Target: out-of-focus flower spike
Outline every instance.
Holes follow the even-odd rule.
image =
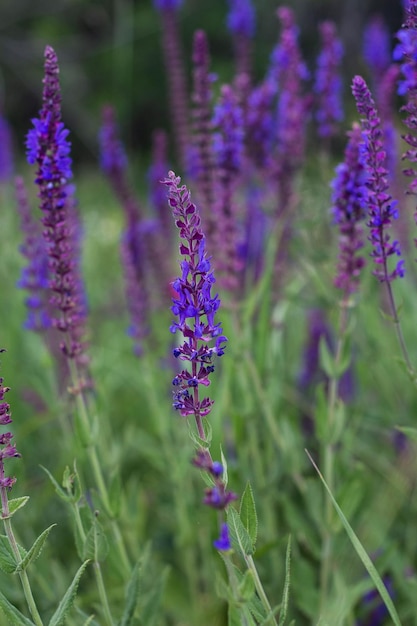
[[[242,172],[244,151],[244,122],[242,109],[239,105],[233,90],[229,85],[222,85],[219,101],[215,106],[212,124],[215,131],[213,137],[213,151],[216,165],[215,180],[215,195],[214,210],[216,225],[213,242],[216,253],[215,262],[219,280],[223,287],[233,293],[239,287],[241,268],[241,262],[238,256],[238,235],[236,213],[236,205],[234,197],[237,182]]]
[[[229,0],[229,12],[227,16],[227,26],[232,35],[235,49],[236,69],[236,75],[242,74],[251,75],[252,63],[251,55],[252,49],[252,41],[255,30],[255,10],[252,0]]]
[[[321,23],[319,28],[322,42],[322,49],[317,60],[317,65],[315,85],[315,90],[317,102],[316,117],[318,125],[318,134],[323,140],[328,142],[337,132],[339,124],[343,119],[342,94],[342,83],[340,75],[340,66],[343,54],[343,47],[340,40],[337,35],[336,27],[334,23],[330,21],[326,21]]]
[[[165,176],[168,169],[167,165],[168,161],[168,140],[166,132],[161,129],[153,131],[152,138],[152,160],[151,165],[148,171],[149,191],[150,200],[158,220],[161,226],[165,242],[169,241],[172,237],[172,220],[166,209],[166,195],[165,190],[161,184],[161,181]]]
[[[365,27],[363,38],[363,55],[365,60],[369,67],[372,79],[376,88],[391,62],[391,35],[388,27],[382,15],[376,14],[370,18]]]
[[[2,113],[0,108],[0,183],[4,183],[8,182],[12,179],[14,170],[12,140],[12,134],[10,126],[8,122]]]
[[[25,301],[28,310],[24,327],[30,330],[41,332],[46,330],[50,327],[52,322],[48,309],[48,302],[50,297],[48,259],[45,243],[39,221],[33,218],[24,181],[20,176],[15,178],[15,190],[17,206],[20,217],[21,227],[24,238],[20,251],[27,261],[27,265],[23,269],[17,286],[26,290],[29,294]]]
[[[357,291],[361,272],[365,264],[365,259],[359,252],[364,247],[363,234],[363,224],[366,213],[367,191],[366,182],[367,178],[366,167],[362,152],[362,133],[359,124],[354,124],[352,129],[348,134],[349,139],[345,152],[344,160],[336,169],[336,176],[332,184],[332,211],[334,222],[339,226],[339,255],[336,278],[334,282],[335,286],[343,291],[345,298]]]
[[[172,121],[172,127],[175,139],[177,157],[183,168],[187,166],[187,150],[189,143],[188,112],[188,101],[185,70],[178,25],[177,12],[182,4],[182,0],[153,0],[155,8],[159,11],[162,27],[162,41],[169,92],[170,110]]]
[[[366,83],[361,76],[355,76],[353,80],[352,89],[358,111],[362,117],[361,122],[363,134],[363,157],[365,162],[367,177],[366,185],[368,190],[367,203],[369,221],[366,223],[370,230],[369,238],[373,247],[372,256],[377,267],[373,272],[380,282],[390,282],[396,278],[404,276],[404,262],[401,258],[392,270],[388,267],[389,257],[394,256],[401,256],[399,241],[391,241],[388,230],[392,225],[392,221],[398,217],[397,204],[393,199],[389,192],[387,165],[380,119],[377,112],[374,101]]]
[[[197,30],[194,35],[193,44],[193,81],[192,104],[192,144],[194,161],[192,167],[196,184],[196,189],[202,217],[205,223],[206,238],[211,239],[215,227],[212,209],[213,205],[213,156],[211,148],[212,137],[211,132],[212,86],[215,79],[214,75],[210,73],[210,62],[209,47],[207,37],[203,30]]]

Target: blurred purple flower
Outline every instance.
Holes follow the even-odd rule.
[[[271,162],[271,153],[273,145],[273,140],[275,132],[275,120],[272,110],[274,98],[274,91],[270,81],[265,81],[260,85],[253,89],[249,95],[245,123],[247,153],[249,157],[262,174],[263,168],[268,168]]]
[[[24,237],[24,242],[20,247],[20,251],[27,261],[27,265],[23,269],[17,286],[28,291],[29,295],[25,301],[28,310],[24,328],[39,332],[43,331],[50,327],[52,322],[48,309],[48,301],[50,297],[49,284],[49,267],[47,251],[39,221],[35,220],[32,216],[24,183],[20,176],[15,179],[16,200],[21,223],[21,227]]]
[[[345,152],[344,161],[336,169],[336,177],[332,183],[332,212],[334,221],[339,227],[339,255],[337,273],[334,283],[336,287],[342,290],[346,296],[357,291],[360,273],[365,264],[364,256],[358,256],[358,251],[364,247],[362,224],[366,215],[367,190],[366,183],[367,178],[364,159],[361,151],[362,135],[359,124],[354,124],[352,129],[348,134],[349,140]]]
[[[330,21],[326,21],[321,23],[319,28],[322,41],[322,50],[318,57],[315,84],[314,88],[317,100],[317,106],[316,117],[318,124],[318,132],[320,137],[328,139],[336,134],[338,125],[343,119],[343,112],[341,92],[342,92],[342,83],[340,75],[340,66],[343,54],[343,47],[337,35],[336,27],[334,23]]]
[[[2,183],[10,181],[13,175],[14,168],[13,161],[12,136],[10,126],[0,110],[0,183]]]
[[[243,35],[248,38],[252,38],[255,31],[255,12],[253,4],[251,0],[228,0],[229,8],[229,12],[227,18],[227,27],[232,34]]]
[[[175,10],[179,9],[183,2],[183,0],[153,0],[153,4],[156,9],[160,11]]]
[[[378,84],[383,75],[388,68],[391,62],[391,35],[388,27],[382,15],[377,14],[372,16],[367,23],[364,31],[363,40],[363,56],[370,69],[371,75],[374,81]]]
[[[390,282],[396,278],[404,276],[404,260],[399,260],[391,272],[388,267],[389,256],[401,256],[401,251],[398,241],[389,242],[391,238],[387,231],[392,224],[392,220],[398,218],[396,203],[389,193],[388,174],[386,167],[386,154],[383,144],[383,135],[380,122],[373,99],[364,79],[358,75],[353,78],[352,90],[359,113],[362,117],[363,145],[363,156],[366,166],[367,178],[366,185],[368,189],[367,203],[369,220],[366,225],[371,229],[368,239],[372,242],[373,250],[371,254],[378,269],[373,272],[380,282]]]
[[[109,105],[105,105],[102,111],[102,125],[99,132],[100,162],[100,166],[105,173],[111,177],[115,175],[120,171],[124,171],[128,166],[127,157],[122,142],[120,141],[118,128],[113,107]]]
[[[3,516],[7,514],[8,508],[7,495],[6,490],[12,488],[16,481],[16,478],[9,477],[5,475],[4,460],[8,458],[18,457],[22,456],[17,451],[15,445],[10,443],[13,436],[12,432],[7,432],[0,435],[0,457],[0,487],[1,501],[3,512]],[[0,377],[0,425],[8,425],[12,423],[10,411],[10,405],[5,400],[5,395],[11,388],[3,386],[3,378]],[[0,349],[0,352],[4,352],[4,349]]]
[[[56,312],[53,321],[54,326],[66,335],[61,344],[62,351],[68,359],[82,360],[85,346],[80,338],[84,331],[85,316],[84,295],[80,290],[79,277],[76,270],[77,262],[74,258],[74,244],[72,227],[68,214],[71,198],[71,188],[67,183],[72,177],[70,151],[70,144],[67,138],[69,132],[61,120],[61,97],[59,81],[59,70],[57,56],[51,47],[47,46],[45,50],[43,105],[37,118],[32,120],[33,128],[28,133],[26,142],[28,163],[38,165],[35,181],[39,188],[40,207],[43,213],[44,234],[49,261],[50,288],[54,294],[50,301]]]

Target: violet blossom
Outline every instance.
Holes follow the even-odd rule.
[[[391,35],[386,23],[382,15],[377,14],[372,16],[366,25],[363,37],[363,56],[370,69],[371,75],[377,86],[391,63]]]
[[[65,338],[61,343],[61,349],[67,358],[82,362],[85,345],[81,338],[84,331],[85,316],[84,295],[80,290],[79,278],[74,257],[74,244],[72,227],[69,217],[69,206],[72,201],[69,182],[72,177],[70,150],[70,143],[67,138],[69,133],[61,119],[61,97],[59,81],[59,69],[57,57],[53,49],[47,45],[45,52],[43,104],[38,117],[32,120],[33,128],[28,132],[26,142],[28,163],[37,165],[37,169],[35,181],[39,188],[40,207],[43,214],[44,235],[49,262],[50,288],[53,293],[50,303],[55,309],[53,321],[54,326],[63,333]]]
[[[252,0],[228,0],[229,8],[229,12],[227,18],[227,26],[232,35],[235,50],[236,64],[236,75],[245,74],[249,75],[251,71],[251,42],[253,38],[255,30],[255,12]]]
[[[373,99],[365,81],[361,76],[354,76],[352,88],[358,111],[362,118],[361,122],[364,142],[363,147],[363,156],[366,167],[367,179],[366,184],[368,191],[367,200],[368,216],[369,220],[367,224],[370,230],[369,238],[373,247],[372,256],[377,267],[373,272],[380,282],[390,282],[396,278],[404,276],[404,263],[402,259],[398,261],[394,269],[390,270],[388,266],[390,256],[400,256],[401,252],[399,242],[395,240],[391,242],[391,238],[388,232],[393,220],[398,218],[397,204],[389,193],[388,177],[386,152],[383,143],[383,133],[380,120]]]
[[[339,226],[339,255],[337,273],[334,283],[336,287],[341,289],[347,297],[357,290],[361,271],[365,264],[365,258],[358,253],[364,247],[362,224],[366,215],[367,190],[366,183],[367,178],[364,159],[361,151],[362,137],[361,129],[358,124],[354,124],[352,129],[348,134],[349,140],[345,151],[344,160],[336,169],[336,176],[332,184],[332,211],[334,222]]]
[[[330,21],[326,21],[321,23],[319,28],[322,41],[322,49],[317,60],[317,65],[315,85],[314,89],[316,94],[317,105],[316,116],[318,124],[318,133],[321,138],[327,140],[335,135],[339,124],[343,119],[343,112],[341,92],[342,92],[342,83],[340,75],[340,66],[343,54],[343,47],[337,35],[336,27],[334,23]]]
[[[11,432],[0,433],[0,490],[3,515],[7,515],[8,509],[7,490],[10,490],[16,481],[16,478],[7,476],[5,475],[4,461],[9,458],[13,458],[21,456],[16,449],[15,445],[11,443],[13,436]],[[12,423],[10,410],[10,406],[5,400],[5,395],[11,388],[3,386],[3,378],[0,377],[0,425],[8,425]],[[0,349],[0,352],[5,352],[5,349]]]
[[[1,109],[0,110],[0,183],[4,183],[10,181],[13,175],[14,166],[13,163],[12,136],[10,125],[2,114]]]
[[[212,295],[212,288],[215,282],[210,260],[205,249],[205,237],[201,228],[201,220],[196,206],[191,202],[190,193],[185,185],[180,185],[181,179],[171,172],[163,182],[168,188],[168,200],[180,235],[181,276],[175,279],[172,285],[177,295],[172,300],[173,304],[171,310],[176,317],[170,329],[172,333],[180,331],[184,342],[174,349],[173,354],[180,361],[189,364],[172,379],[175,390],[173,406],[183,417],[194,416],[199,439],[206,445],[199,445],[192,464],[208,474],[212,485],[206,489],[203,503],[222,512],[236,498],[235,494],[227,490],[223,477],[224,471],[221,463],[213,461],[209,450],[204,419],[210,412],[214,401],[207,396],[201,398],[200,393],[201,386],[207,388],[210,384],[210,376],[214,370],[214,357],[221,357],[224,353],[227,338],[222,334],[221,324],[215,321],[215,317],[220,305],[218,294]],[[217,549],[227,551],[231,548],[228,532],[227,524],[223,523],[220,532],[220,538],[213,543]]]

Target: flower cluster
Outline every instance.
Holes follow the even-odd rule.
[[[50,302],[58,312],[53,321],[54,325],[66,335],[61,345],[62,352],[69,358],[81,359],[84,348],[81,338],[85,316],[84,293],[80,285],[74,257],[74,247],[73,228],[68,215],[72,201],[69,181],[72,177],[70,151],[70,144],[67,138],[69,132],[65,127],[61,119],[61,101],[58,60],[53,49],[48,45],[45,50],[43,105],[38,118],[32,119],[33,127],[28,133],[26,141],[28,164],[37,164],[37,171],[35,181],[39,188],[40,207],[43,213],[44,235],[49,259],[50,285],[53,295]]]
[[[320,32],[322,40],[322,50],[317,60],[317,68],[315,86],[315,91],[317,99],[317,106],[316,117],[318,124],[318,128],[319,136],[326,139],[332,137],[336,132],[338,123],[343,119],[343,113],[341,93],[342,89],[342,84],[339,71],[343,53],[343,47],[337,35],[335,24],[329,20],[320,24]]]
[[[183,416],[194,416],[199,439],[208,443],[203,420],[210,412],[214,401],[207,397],[200,400],[199,391],[200,385],[207,387],[210,383],[209,376],[214,371],[213,358],[223,356],[227,339],[222,333],[221,325],[215,322],[215,315],[220,305],[220,301],[217,294],[212,297],[211,290],[215,280],[210,263],[205,251],[205,238],[201,228],[201,220],[196,207],[191,201],[189,192],[185,185],[180,186],[181,180],[173,172],[169,172],[168,178],[162,182],[168,187],[168,200],[182,241],[179,248],[183,260],[181,263],[182,275],[173,282],[173,287],[178,296],[173,299],[171,310],[178,319],[169,328],[174,333],[179,329],[185,341],[173,350],[174,356],[181,361],[189,363],[189,369],[184,369],[174,377],[173,384],[175,388],[173,406]],[[204,503],[209,506],[218,510],[224,510],[230,502],[236,499],[236,495],[228,491],[223,477],[224,471],[222,464],[213,461],[208,448],[199,446],[192,463],[211,477],[212,486],[206,489]],[[213,544],[220,550],[229,550],[230,546],[227,524],[222,524],[219,539]]]
[[[354,123],[352,131],[348,132],[349,140],[345,152],[344,161],[336,168],[336,176],[332,184],[333,191],[332,200],[333,204],[332,211],[335,223],[339,225],[339,256],[335,286],[342,290],[347,296],[357,290],[360,273],[365,263],[364,257],[356,255],[363,246],[363,230],[361,224],[365,217],[367,196],[365,164],[361,152],[362,133],[359,125]]]
[[[386,154],[383,144],[383,134],[374,101],[364,79],[358,75],[353,78],[352,90],[358,111],[362,118],[362,128],[364,140],[363,149],[363,157],[365,161],[367,177],[366,185],[368,190],[367,201],[369,220],[366,225],[371,229],[369,239],[374,247],[371,255],[378,268],[372,273],[382,282],[390,282],[397,277],[404,277],[404,261],[400,260],[391,272],[388,267],[388,260],[391,255],[400,256],[401,252],[398,240],[392,241],[386,230],[392,225],[392,220],[398,218],[396,203],[389,193],[388,174],[386,167]]]
[[[28,312],[24,327],[30,330],[42,332],[51,326],[51,320],[48,310],[49,279],[48,258],[39,222],[32,217],[27,195],[22,177],[17,177],[15,181],[17,207],[20,215],[21,227],[24,237],[24,242],[20,247],[21,252],[28,262],[27,266],[23,268],[20,279],[16,285],[30,293],[25,302]]]
[[[405,8],[406,18],[406,23],[397,34],[398,43],[394,51],[394,59],[401,62],[402,80],[399,82],[398,93],[406,97],[406,103],[400,110],[406,114],[404,122],[411,132],[406,133],[403,138],[410,148],[403,154],[403,159],[408,160],[412,165],[408,168],[404,170],[404,174],[410,179],[408,190],[410,194],[417,195],[417,172],[415,168],[417,161],[417,138],[415,133],[416,129],[417,109],[417,57],[416,53],[417,45],[417,0],[410,0]],[[417,210],[414,214],[414,218],[417,223]]]
[[[248,38],[253,37],[255,29],[255,11],[251,0],[229,0],[229,7],[230,7],[227,19],[227,25],[230,33],[243,35]]]
[[[389,66],[391,61],[391,35],[382,15],[377,14],[371,17],[364,30],[363,45],[363,56],[369,67],[374,80],[378,83]]]
[[[15,445],[10,442],[14,435],[10,432],[0,434],[0,463],[0,489],[3,514],[8,510],[6,490],[11,488],[16,481],[16,478],[9,477],[5,475],[4,464],[4,460],[8,458],[20,457],[20,455],[17,451]],[[3,386],[3,378],[0,377],[0,425],[8,425],[12,422],[10,412],[10,405],[4,401],[4,397],[10,388]],[[4,352],[4,349],[0,349],[0,352]]]

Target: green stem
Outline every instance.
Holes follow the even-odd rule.
[[[277,626],[277,623],[272,611],[272,608],[267,597],[265,592],[261,581],[256,568],[254,561],[251,555],[244,555],[245,561],[249,570],[251,571],[254,579],[255,587],[261,602],[267,612],[268,617],[266,622],[264,622],[266,626],[270,624],[274,626]]]
[[[28,607],[32,617],[36,626],[43,626],[43,623],[38,611],[32,592],[27,572],[24,570],[19,572],[19,575]],[[17,564],[21,561],[21,556],[13,531],[10,518],[8,518],[3,520],[6,533]],[[5,514],[5,509],[3,504],[3,514]]]

